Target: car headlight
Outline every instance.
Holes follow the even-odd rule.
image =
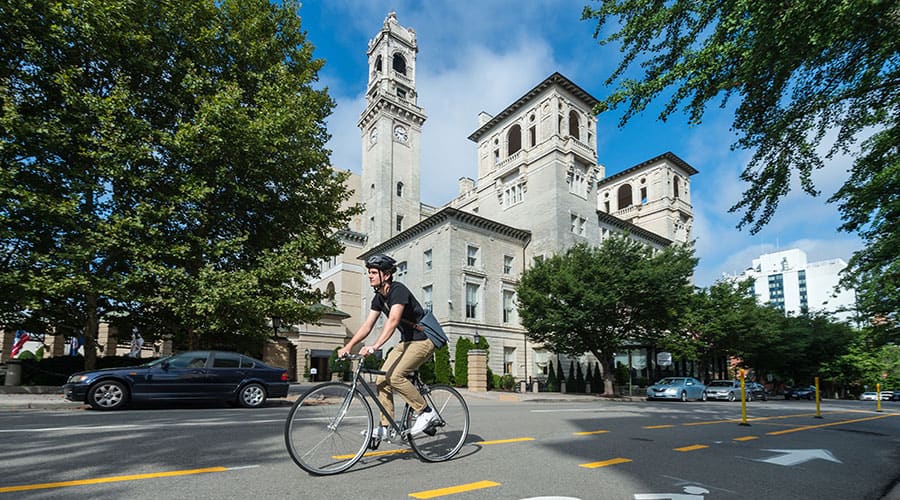
[[[88,375],[71,375],[68,380],[67,383],[80,383],[85,381],[89,378]]]

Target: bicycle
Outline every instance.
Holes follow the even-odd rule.
[[[363,368],[362,355],[349,355],[349,359],[358,361],[351,383],[337,382],[326,382],[312,388],[294,402],[286,420],[284,434],[287,450],[295,463],[310,474],[319,475],[337,474],[350,468],[367,454],[367,450],[377,448],[381,441],[372,435],[375,423],[369,399],[374,401],[378,409],[390,421],[388,442],[406,439],[414,452],[426,462],[439,462],[449,460],[459,452],[468,436],[469,412],[463,397],[452,387],[442,384],[429,385],[415,372],[408,377],[438,416],[421,435],[411,436],[409,432],[415,420],[414,411],[406,404],[398,424],[386,411],[375,392],[363,378],[363,374],[385,375],[383,371]],[[384,452],[372,452],[370,456],[381,456]]]

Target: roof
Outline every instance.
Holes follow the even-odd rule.
[[[642,228],[629,222],[602,211],[597,211],[599,221],[604,222],[608,224],[658,244],[662,246],[668,246],[674,242],[666,238],[655,233]]]
[[[672,163],[686,171],[689,176],[695,175],[699,172],[685,161],[673,153],[669,151],[640,163],[622,171],[598,181],[599,185],[607,184],[621,177],[632,174],[636,171],[658,162],[665,160]]]
[[[586,91],[558,72],[555,72],[533,88],[520,98],[474,132],[468,138],[469,140],[476,141],[497,124],[522,108],[535,97],[553,85],[558,85],[571,93],[593,108],[599,101]]]
[[[388,248],[393,248],[405,242],[415,238],[427,232],[440,225],[453,221],[462,222],[498,234],[526,242],[531,240],[531,231],[516,228],[497,222],[475,214],[450,207],[445,207],[433,215],[423,220],[404,231],[377,245],[358,257],[361,261],[373,254],[386,252]]]

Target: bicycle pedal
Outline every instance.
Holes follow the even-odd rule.
[[[437,428],[433,426],[430,426],[424,430],[423,433],[427,435],[432,437],[436,434],[437,430]]]
[[[381,440],[373,437],[374,438],[370,438],[370,442],[368,448],[372,450],[377,450],[381,442]]]

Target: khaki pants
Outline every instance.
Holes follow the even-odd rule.
[[[400,342],[390,351],[381,369],[386,372],[386,376],[379,376],[376,380],[379,400],[389,415],[394,416],[394,410],[393,391],[396,390],[406,401],[414,411],[419,412],[425,408],[426,404],[424,399],[407,377],[427,360],[432,354],[434,350],[434,345],[430,340],[426,339],[421,341]],[[386,426],[390,425],[386,417],[382,415],[381,420],[382,425]]]

